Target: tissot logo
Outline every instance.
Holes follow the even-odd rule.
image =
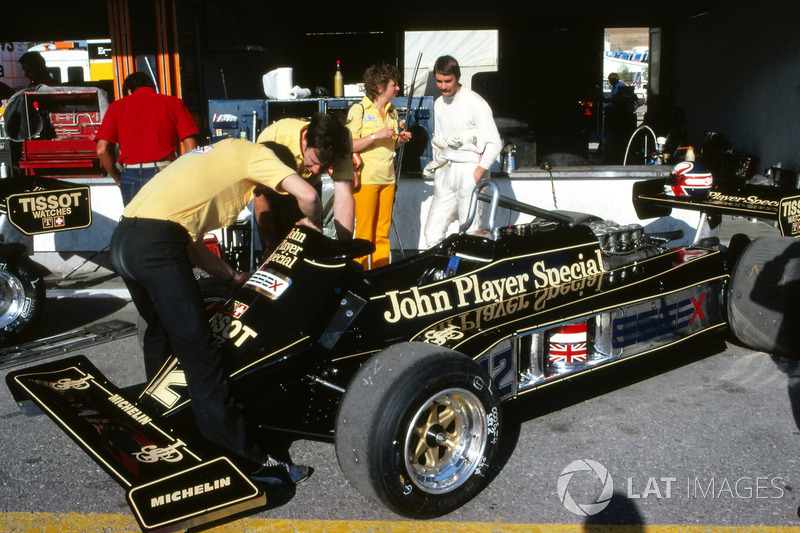
[[[56,192],[38,191],[9,195],[7,202],[9,220],[16,227],[27,234],[35,234],[53,231],[82,228],[91,224],[91,211],[89,187],[79,187],[72,189],[64,189]]]
[[[781,209],[781,214],[786,217],[794,217],[800,215],[800,199],[794,199],[786,202],[782,204]]]
[[[257,332],[239,320],[234,319],[221,311],[215,314],[210,321],[210,325],[216,341],[219,346],[227,340],[232,341],[235,346],[239,347],[247,340],[258,336]]]
[[[164,494],[151,498],[149,507],[153,508],[168,504],[174,503],[220,489],[231,485],[231,479],[229,475],[212,481]]]
[[[781,225],[783,234],[787,236],[794,236],[800,233],[800,198],[787,198],[782,201],[780,208]]]
[[[73,206],[79,206],[81,203],[81,192],[71,192],[73,193],[54,194],[29,198],[20,198],[19,201],[23,213],[31,213],[35,218],[54,217],[70,214]]]

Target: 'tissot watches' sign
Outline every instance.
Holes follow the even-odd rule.
[[[10,195],[7,200],[8,217],[12,224],[18,229],[27,235],[84,228],[91,224],[91,211],[89,187],[78,187],[74,188],[33,192]]]

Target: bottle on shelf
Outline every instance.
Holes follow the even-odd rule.
[[[334,97],[344,97],[344,91],[343,76],[341,70],[341,65],[339,60],[337,60],[335,76],[334,77]]]

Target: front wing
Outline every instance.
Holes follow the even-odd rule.
[[[83,356],[76,356],[51,363],[9,373],[6,382],[17,400],[31,400],[40,408],[121,485],[126,489],[128,501],[143,531],[172,531],[206,523],[262,506],[266,503],[266,497],[227,457],[221,456],[206,459],[177,435],[111,383]]]

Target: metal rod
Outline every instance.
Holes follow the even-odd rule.
[[[228,94],[227,87],[225,79],[224,71],[221,67],[220,70],[220,74],[222,82],[223,89],[224,99],[228,100]]]
[[[66,279],[98,255],[108,250],[109,250],[110,245],[102,249],[103,250],[96,251],[87,257],[86,259],[71,270],[62,276],[62,279]],[[96,271],[100,265],[97,265]]]
[[[159,89],[158,78],[156,77],[149,60],[148,56],[145,55],[144,58],[145,62],[150,73],[150,75],[154,82],[156,86],[156,91],[161,94],[161,90]]]
[[[26,117],[27,129],[27,138],[30,139],[34,136],[31,133],[31,129],[30,116],[28,102],[28,95],[25,93],[23,93],[24,105]]]
[[[256,234],[258,230],[257,225],[255,207],[254,201],[252,202],[253,207],[251,215],[250,242],[249,270],[251,271],[255,270],[255,256]],[[252,110],[252,130],[251,138],[254,143],[257,141],[257,110]]]
[[[406,110],[406,117],[405,122],[401,131],[407,131],[410,124],[411,112],[413,105],[413,100],[414,86],[422,56],[422,52],[419,52],[413,73],[411,83],[408,90],[408,96]],[[402,167],[405,144],[400,146],[397,163],[396,176],[396,180],[398,184]]]
[[[414,86],[422,56],[422,52],[419,52],[417,58],[410,85],[408,91],[408,98],[406,110],[406,119],[401,131],[407,131],[410,123],[412,105],[413,101]],[[400,177],[405,146],[405,143],[400,146],[397,162],[395,190],[395,199],[399,187]],[[401,255],[405,260],[405,254],[404,250],[397,227],[394,221],[394,217],[392,217],[391,225],[394,231],[397,242],[400,248]]]
[[[326,387],[342,394],[345,394],[345,389],[339,386],[315,376],[307,375],[307,377],[317,383]]]
[[[419,51],[415,66],[412,76],[411,84],[409,88],[407,104],[407,108],[406,121],[404,125],[403,131],[407,130],[409,125],[410,119],[411,110],[413,102],[413,98],[414,88],[415,82],[422,56],[422,52]]]
[[[406,109],[406,119],[401,131],[407,131],[410,123],[411,113],[413,105],[413,95],[415,82],[422,56],[422,51],[418,55],[408,92],[408,97]],[[400,146],[397,163],[396,174],[396,185],[399,184],[400,174],[402,167],[405,143]]]

